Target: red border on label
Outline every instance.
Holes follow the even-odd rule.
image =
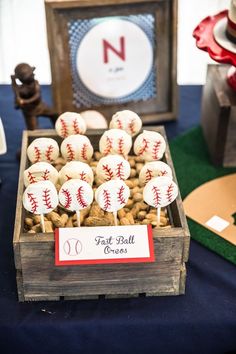
[[[59,229],[55,229],[55,265],[58,266],[85,265],[94,264],[110,264],[115,263],[113,264],[120,263],[144,263],[155,262],[154,245],[152,234],[152,227],[149,223],[147,226],[148,235],[148,239],[150,255],[149,257],[129,258],[104,259],[83,260],[61,261],[59,259]]]

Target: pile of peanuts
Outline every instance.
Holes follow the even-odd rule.
[[[129,179],[125,181],[125,182],[130,189],[130,197],[125,207],[118,211],[118,225],[130,225],[139,224],[144,225],[151,224],[153,228],[157,226],[157,213],[156,209],[149,206],[143,200],[143,187],[139,187],[139,181],[138,176],[144,164],[140,157],[134,156],[129,156],[128,160],[131,167],[131,173]],[[101,209],[95,200],[91,206],[80,211],[80,220],[81,226],[109,226],[114,225],[114,218],[112,213],[106,212]],[[58,206],[55,210],[49,213],[44,216],[45,222],[45,230],[47,233],[54,232],[54,228],[69,227],[77,227],[77,221],[76,213],[70,212],[66,210],[62,207]],[[24,232],[31,233],[41,233],[40,219],[40,215],[34,215],[28,212],[27,213],[24,221]],[[102,156],[99,152],[95,152],[93,161],[91,160],[90,164],[95,176],[93,188],[94,192],[99,185],[99,182],[96,176],[96,167],[99,160]],[[171,227],[166,208],[161,210],[160,227],[165,228],[169,228]],[[61,156],[54,163],[55,168],[59,171],[64,166],[66,162]],[[59,190],[61,186],[57,185],[57,189]]]

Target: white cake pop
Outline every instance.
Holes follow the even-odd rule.
[[[80,114],[75,112],[65,112],[59,116],[55,124],[55,128],[58,135],[64,138],[65,138],[71,135],[80,134],[84,134],[86,131],[86,124],[84,120]]]
[[[61,205],[66,209],[72,211],[76,211],[81,210],[88,207],[92,202],[93,200],[93,191],[91,186],[86,182],[79,179],[71,179],[63,184],[59,192],[59,200]]]
[[[120,155],[127,156],[131,148],[132,144],[132,140],[130,135],[123,130],[117,129],[112,129],[105,131],[100,139],[99,144],[99,149],[102,154],[106,156],[106,155],[111,154],[116,154]]]
[[[77,134],[78,135],[73,135],[69,136],[65,139],[63,141],[61,145],[61,152],[63,157],[68,161],[77,160],[84,162],[88,162],[91,158],[93,154],[93,148],[90,141],[86,136]]]
[[[57,207],[58,203],[58,196],[57,191],[54,185],[51,181],[43,181],[30,184],[25,190],[23,196],[23,202],[24,208],[34,214],[39,214],[41,217],[41,223],[42,231],[45,232],[44,218],[42,214],[47,214]]]
[[[88,129],[107,129],[108,127],[107,121],[105,117],[99,112],[95,110],[85,110],[87,111],[80,112],[80,114],[85,121],[86,125]]]
[[[178,194],[178,188],[174,181],[169,177],[165,177],[161,176],[162,177],[156,177],[152,179],[148,182],[144,188],[143,193],[143,198],[146,203],[156,208],[159,208],[164,207],[172,203],[176,198]]]
[[[117,180],[111,180],[107,182],[104,183],[98,187],[95,193],[95,199],[100,207],[104,210],[110,212],[116,212],[125,206],[127,202],[130,195],[130,191],[126,184],[121,180],[115,179]]]
[[[58,180],[58,172],[55,167],[54,167],[50,164],[46,162],[37,162],[24,171],[24,184],[26,187],[30,184],[35,183],[40,181],[44,181],[48,180],[52,182],[54,184],[56,184]]]
[[[134,153],[139,156],[140,156],[146,161],[150,161],[159,160],[162,158],[166,148],[166,143],[162,135],[157,132],[144,130],[136,139],[134,143]]]
[[[61,185],[67,181],[71,179],[79,179],[84,181],[92,185],[94,178],[93,172],[90,166],[87,164],[83,162],[79,161],[71,161],[66,164],[59,172],[59,181]]]
[[[160,176],[166,176],[172,178],[172,172],[170,167],[165,163],[161,161],[153,161],[145,164],[142,168],[139,175],[139,181],[140,185],[146,185],[152,178]]]
[[[130,165],[128,161],[124,159],[121,155],[109,155],[100,159],[97,165],[96,172],[97,175],[99,179],[103,182],[108,181],[113,179],[117,179],[126,180],[130,175]]]
[[[28,147],[27,151],[27,155],[29,159],[32,163],[41,162],[47,162],[52,163],[59,155],[59,147],[57,143],[54,139],[50,138],[38,138],[33,140],[33,141]]]
[[[142,127],[142,122],[140,118],[135,112],[128,110],[124,110],[118,112],[113,115],[109,126],[110,130],[111,128],[122,129],[126,131],[126,132],[132,136],[134,136],[138,134]]]

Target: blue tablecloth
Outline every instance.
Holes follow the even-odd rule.
[[[0,191],[0,353],[4,354],[25,353],[35,354],[50,353],[64,354],[97,353],[109,354],[132,353],[179,353],[183,354],[228,353],[236,353],[236,267],[193,241],[191,242],[190,257],[187,267],[187,274],[186,296],[121,299],[117,300],[99,300],[58,302],[18,303],[12,245],[19,164],[15,156],[17,150],[20,146],[22,129],[24,129],[24,122],[20,112],[13,109],[13,95],[9,86],[0,86],[0,113],[5,127],[8,146],[8,154],[0,156],[0,175],[3,183]],[[201,87],[193,86],[180,87],[180,110],[178,122],[165,123],[169,139],[198,124],[200,115]],[[50,87],[43,87],[44,100],[50,102]],[[50,127],[50,122],[43,118],[39,120],[42,127]]]

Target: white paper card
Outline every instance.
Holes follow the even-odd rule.
[[[129,225],[131,226],[89,227],[67,228],[57,229],[55,233],[55,265],[62,265],[91,264],[102,263],[118,263],[141,262],[154,262],[154,251],[151,225]]]
[[[209,219],[205,224],[214,230],[219,231],[217,232],[222,232],[225,228],[229,226],[230,224],[229,222],[216,215],[215,215]]]

